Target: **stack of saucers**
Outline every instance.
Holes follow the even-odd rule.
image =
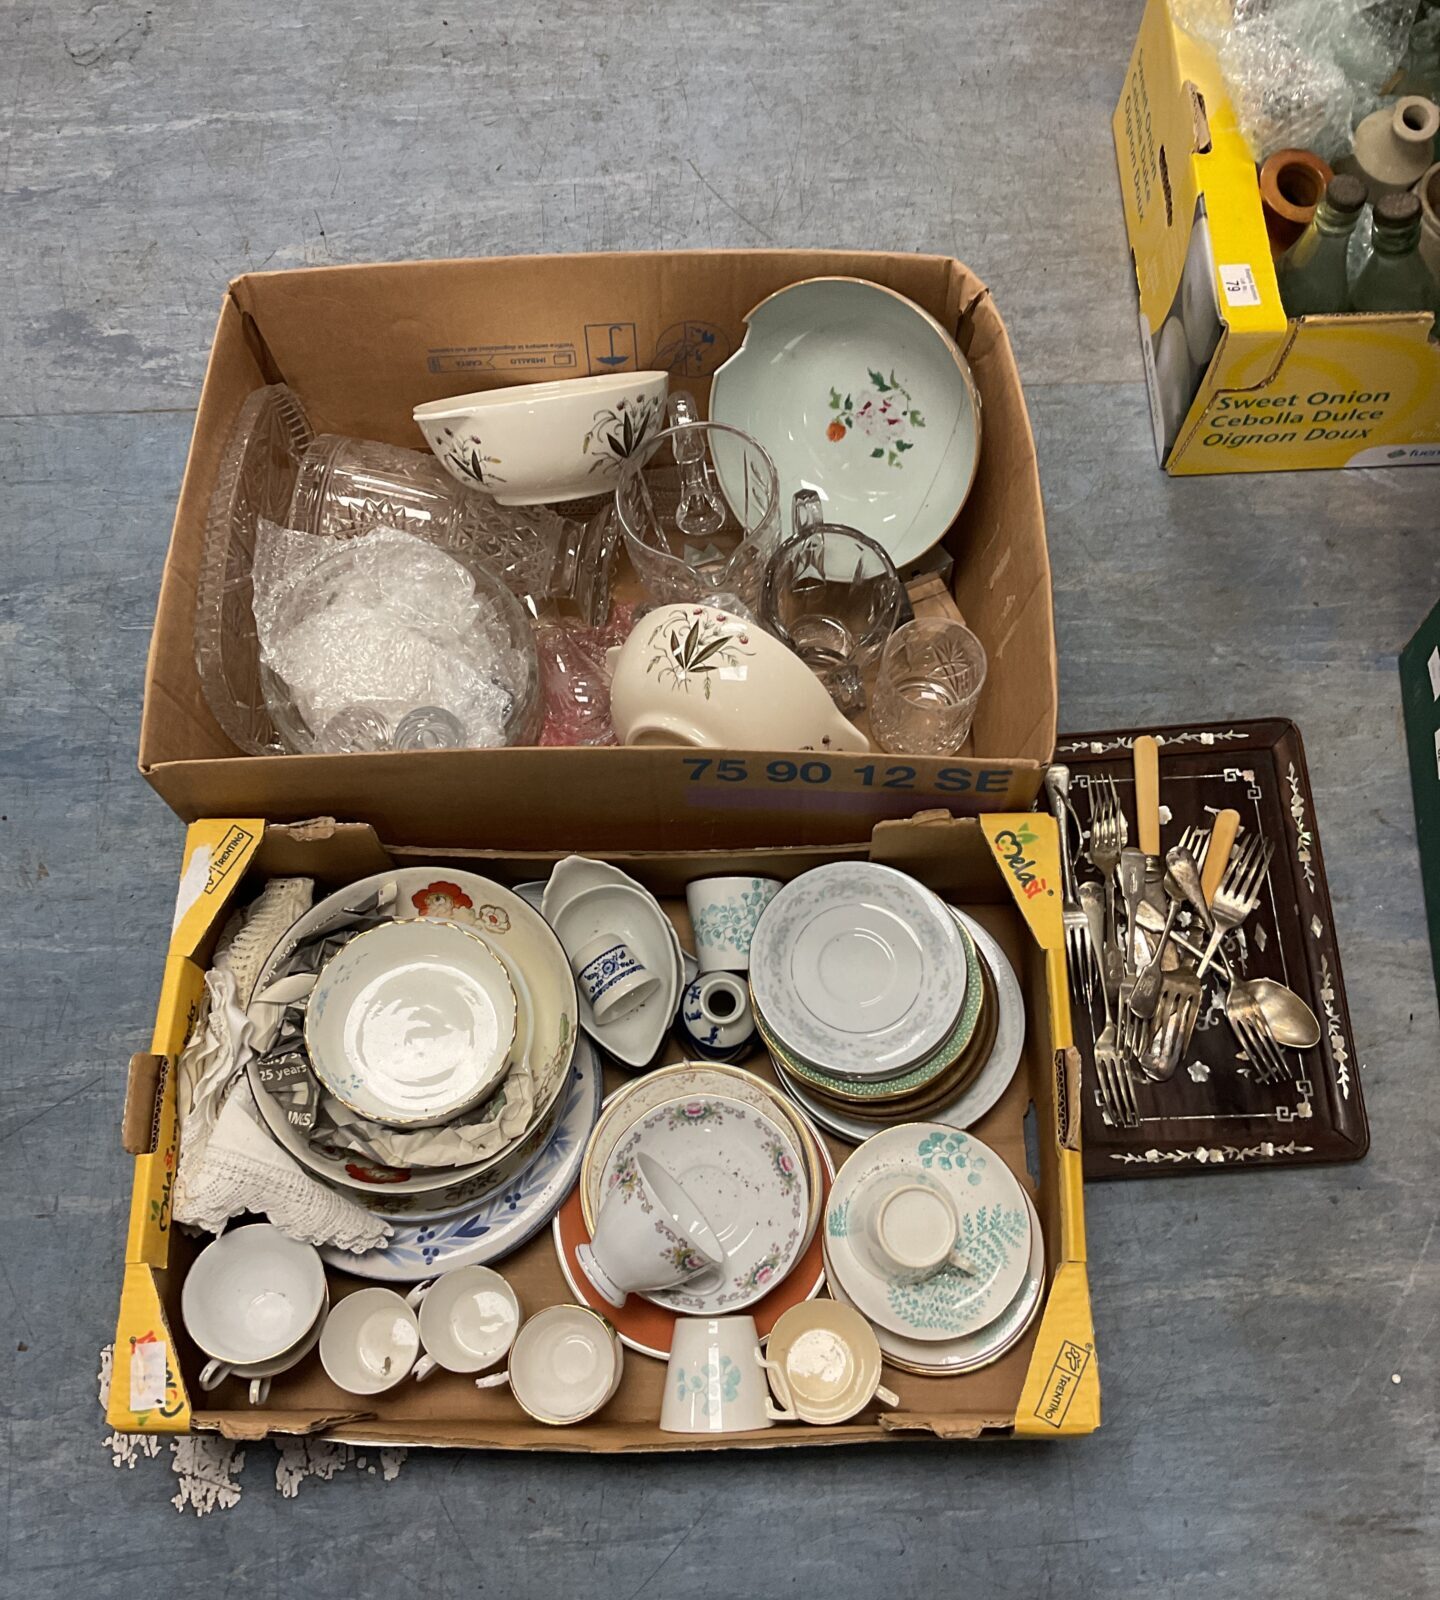
[[[1044,1280],[1044,1245],[1039,1221],[1029,1197],[1003,1160],[980,1140],[946,1125],[930,1123],[891,1128],[868,1139],[839,1170],[827,1211],[824,1257],[831,1295],[864,1314],[873,1324],[887,1362],[906,1370],[934,1376],[969,1372],[997,1360],[1018,1343],[1039,1310]]]
[[[964,1127],[994,1105],[1014,1074],[1023,1040],[1023,1004],[1017,979],[996,939],[974,918],[947,905],[926,887],[899,871],[871,863],[831,863],[799,876],[778,893],[762,915],[752,943],[750,977],[756,1024],[786,1088],[821,1124],[858,1143],[880,1126],[929,1118]]]

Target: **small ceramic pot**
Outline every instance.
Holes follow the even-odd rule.
[[[1308,224],[1334,173],[1328,163],[1311,151],[1299,148],[1287,148],[1272,153],[1261,166],[1259,177],[1262,208],[1273,255],[1277,258],[1295,242]]]
[[[1433,274],[1440,280],[1440,161],[1428,168],[1413,189],[1421,201],[1421,219],[1420,253]]]
[[[597,1025],[618,1020],[632,1012],[659,988],[659,978],[648,971],[625,941],[613,933],[603,933],[579,946],[569,960]]]
[[[412,1290],[406,1302],[418,1312],[419,1331],[425,1352],[413,1368],[416,1381],[423,1381],[440,1369],[461,1373],[476,1373],[496,1364],[508,1354],[521,1324],[521,1309],[517,1295],[505,1278],[489,1267],[473,1265],[457,1269]]]
[[[818,1425],[834,1425],[851,1419],[874,1400],[893,1407],[901,1403],[898,1395],[882,1385],[882,1353],[873,1326],[854,1309],[831,1300],[808,1300],[785,1311],[773,1326],[766,1345],[766,1368],[778,1399],[799,1420]]]
[[[568,501],[613,492],[626,461],[665,426],[666,371],[628,371],[552,382],[516,385],[431,402],[414,408],[413,417],[440,463],[466,488],[483,490],[505,506]]]
[[[272,1364],[297,1349],[320,1317],[326,1298],[325,1268],[313,1245],[296,1241],[266,1222],[232,1229],[204,1249],[190,1268],[182,1288],[181,1305],[184,1324],[198,1347],[229,1369]]]
[[[295,1347],[270,1361],[250,1364],[231,1364],[212,1359],[202,1368],[198,1379],[199,1387],[206,1392],[213,1390],[227,1378],[234,1377],[248,1383],[248,1400],[251,1405],[263,1405],[268,1398],[273,1378],[289,1370],[310,1354],[319,1340],[329,1305],[328,1292],[322,1302],[320,1312],[310,1330]]]
[[[1357,174],[1365,181],[1370,202],[1411,189],[1434,161],[1436,136],[1440,129],[1440,108],[1423,96],[1410,94],[1367,115],[1356,128],[1352,142],[1352,154],[1336,163],[1336,170]]]
[[[407,1378],[420,1353],[421,1337],[417,1315],[402,1296],[387,1288],[369,1287],[354,1292],[337,1303],[326,1318],[319,1345],[321,1361],[328,1376],[342,1391],[366,1397],[388,1391]]]
[[[479,1389],[508,1383],[517,1402],[533,1419],[555,1427],[577,1423],[596,1413],[614,1396],[623,1375],[623,1351],[617,1332],[607,1318],[587,1307],[571,1304],[547,1306],[523,1324],[512,1348],[508,1372],[475,1380]]]
[[[631,1292],[670,1288],[718,1267],[725,1258],[724,1250],[702,1213],[672,1176],[649,1156],[639,1152],[629,1170],[622,1170],[598,1215],[592,1242],[577,1249],[577,1261],[592,1284],[610,1304],[621,1308]]]
[[[889,1188],[871,1207],[866,1229],[877,1266],[894,1284],[920,1283],[948,1266],[967,1275],[973,1271],[973,1263],[956,1242],[960,1228],[959,1213],[951,1196],[938,1186],[916,1182],[901,1182]]]
[[[772,1401],[766,1379],[766,1361],[760,1349],[755,1321],[748,1314],[717,1318],[681,1317],[674,1326],[659,1427],[664,1432],[684,1434],[744,1433],[769,1428],[776,1420],[795,1420],[795,1413],[788,1406],[778,1407]]]
[[[750,997],[746,983],[732,973],[716,971],[700,975],[686,990],[681,1005],[681,1020],[686,1032],[696,1049],[706,1055],[727,1056],[742,1049],[753,1037],[755,1026]]]
[[[742,972],[748,970],[751,944],[760,915],[782,886],[778,880],[760,877],[729,876],[700,879],[687,885],[686,896],[701,972],[722,971]]]
[[[870,741],[837,710],[822,684],[799,657],[751,621],[704,605],[665,605],[642,616],[623,645],[607,653],[612,670],[611,713],[617,735],[624,744],[789,750],[867,751]]]

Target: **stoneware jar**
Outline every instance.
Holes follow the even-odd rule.
[[[1422,216],[1421,224],[1420,253],[1433,274],[1440,280],[1440,161],[1428,169],[1417,183],[1414,191],[1420,199]]]
[[[1375,111],[1361,121],[1352,139],[1353,154],[1337,164],[1337,170],[1351,172],[1365,179],[1371,204],[1387,195],[1401,193],[1414,186],[1434,160],[1435,135],[1440,131],[1440,108],[1423,96],[1411,95]]]

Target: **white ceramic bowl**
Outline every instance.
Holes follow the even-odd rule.
[[[517,1000],[505,967],[478,934],[456,923],[423,918],[381,924],[354,937],[321,969],[304,1018],[306,1047],[316,1076],[331,1093],[362,1116],[395,1126],[420,1126],[444,1122],[478,1103],[508,1070],[517,1027]]]
[[[614,1327],[604,1316],[588,1308],[570,1303],[546,1306],[523,1325],[512,1349],[508,1376],[514,1398],[535,1420],[554,1425],[573,1424],[595,1413],[614,1395],[623,1373],[623,1351]]]
[[[491,494],[501,504],[522,505],[568,501],[613,492],[625,462],[652,436],[664,428],[668,373],[661,371],[628,371],[470,393],[417,406],[412,414],[436,457],[461,485]]]
[[[293,1240],[267,1222],[235,1228],[209,1245],[196,1259],[184,1281],[181,1299],[183,1320],[191,1336],[206,1353],[228,1364],[249,1366],[273,1361],[301,1343],[319,1316],[325,1300],[326,1285],[322,1261],[314,1246]]]

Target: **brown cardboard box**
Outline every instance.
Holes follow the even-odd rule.
[[[464,1378],[441,1372],[423,1386],[409,1383],[368,1404],[333,1387],[314,1354],[275,1382],[265,1408],[248,1408],[234,1379],[205,1396],[195,1384],[203,1359],[185,1337],[178,1314],[180,1283],[197,1247],[170,1227],[169,1200],[177,1153],[173,1062],[193,1022],[207,960],[233,901],[250,897],[271,875],[313,876],[319,894],[396,864],[453,865],[513,882],[541,874],[560,852],[500,853],[484,849],[386,848],[368,826],[323,822],[292,829],[249,819],[209,819],[189,829],[178,913],[150,1055],[135,1058],[124,1124],[126,1147],[135,1153],[135,1174],[108,1420],[124,1432],[218,1431],[235,1438],[311,1433],[348,1442],[607,1452],[874,1442],[905,1433],[952,1439],[989,1435],[1051,1438],[1092,1431],[1099,1423],[1099,1385],[1089,1304],[1078,1137],[1078,1059],[1071,1047],[1059,904],[1057,840],[1053,820],[1030,814],[959,820],[937,813],[925,819],[881,824],[868,845],[726,852],[722,869],[788,877],[826,860],[867,855],[911,873],[982,919],[1007,949],[1027,999],[1027,1040],[1020,1070],[1002,1100],[974,1129],[1013,1167],[1037,1205],[1045,1237],[1047,1280],[1041,1315],[1013,1350],[982,1372],[938,1380],[885,1369],[902,1402],[893,1412],[873,1407],[839,1428],[780,1426],[761,1433],[698,1440],[657,1430],[664,1367],[653,1359],[627,1351],[623,1386],[599,1417],[573,1428],[552,1428],[530,1421],[503,1389],[478,1392]],[[651,852],[618,856],[625,868],[659,894],[687,940],[683,885],[723,864],[700,853]],[[528,1310],[572,1298],[561,1275],[548,1228],[499,1264]],[[743,1065],[769,1077],[769,1063],[760,1050]],[[359,1284],[332,1272],[332,1293],[343,1294]],[[831,1142],[837,1166],[850,1147]]]
[[[436,261],[246,275],[232,282],[222,304],[168,553],[147,674],[139,766],[157,790],[184,818],[246,813],[287,821],[328,812],[369,821],[387,838],[437,845],[460,837],[474,808],[483,806],[492,843],[516,847],[539,832],[592,849],[648,848],[662,836],[672,846],[865,841],[874,822],[940,804],[958,812],[1023,809],[1035,795],[1055,741],[1057,688],[1050,578],[1034,446],[1005,327],[985,287],[958,261],[940,256],[824,251],[737,251]],[[968,750],[953,759],[854,756],[794,759],[792,753],[630,749],[467,750],[397,755],[250,757],[239,755],[206,709],[194,663],[193,613],[205,518],[221,451],[242,400],[259,385],[283,380],[298,392],[317,428],[424,448],[410,415],[414,404],[481,386],[586,373],[613,348],[635,366],[665,365],[705,403],[711,371],[741,343],[746,312],[774,290],[797,280],[824,274],[861,276],[902,291],[953,330],[972,366],[983,402],[982,454],[975,487],[947,542],[955,559],[954,598],[989,652],[989,677]]]

